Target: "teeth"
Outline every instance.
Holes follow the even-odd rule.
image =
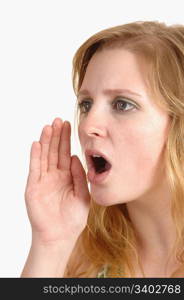
[[[99,155],[91,155],[94,157],[102,157]]]

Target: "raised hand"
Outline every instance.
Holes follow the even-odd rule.
[[[71,156],[71,146],[70,142],[71,134],[71,127],[68,121],[63,122],[61,118],[56,118],[51,126],[47,125],[43,128],[39,142],[33,142],[31,148],[29,172],[25,193],[25,198],[27,210],[32,229],[32,235],[44,243],[53,243],[57,242],[61,239],[75,238],[80,235],[86,224],[89,211],[90,197],[86,178],[86,174],[78,156]]]

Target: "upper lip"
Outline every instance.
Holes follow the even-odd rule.
[[[112,165],[110,161],[108,156],[104,153],[98,150],[94,149],[86,149],[85,151],[85,155],[88,167],[91,168],[93,167],[93,164],[91,156],[96,154],[97,155],[101,156],[111,165]]]

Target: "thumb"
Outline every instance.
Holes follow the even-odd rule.
[[[72,155],[71,160],[71,171],[73,179],[74,188],[74,192],[75,196],[79,197],[86,200],[86,198],[90,197],[85,171],[80,160],[77,155]]]

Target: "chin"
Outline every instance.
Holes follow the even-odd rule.
[[[112,195],[108,195],[108,198],[107,196],[107,192],[105,192],[102,196],[102,191],[101,193],[99,192],[100,193],[94,192],[92,190],[91,195],[91,196],[94,202],[99,205],[104,206],[111,206],[119,203],[118,202],[114,200],[117,198]]]
[[[105,206],[106,207],[111,206],[115,203],[113,203],[109,201],[109,202],[105,199],[98,199],[100,198],[94,199],[96,198],[92,197],[95,203],[101,206]]]
[[[119,192],[118,194],[117,191],[114,193],[106,188],[103,192],[102,190],[96,188],[92,188],[90,192],[91,196],[95,203],[102,206],[110,206],[127,203],[136,200],[135,195],[130,195],[130,193],[124,196]],[[120,195],[120,193],[121,194],[121,198]]]

